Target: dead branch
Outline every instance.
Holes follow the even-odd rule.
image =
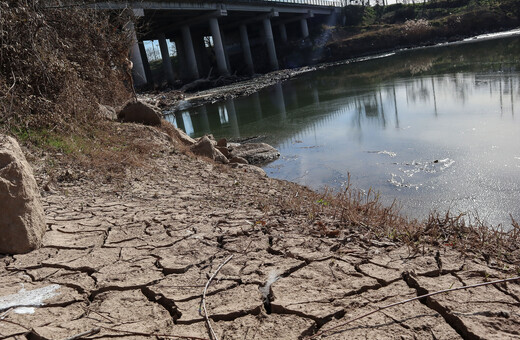
[[[3,320],[9,313],[13,308],[9,308],[9,309],[5,311],[5,312],[0,315],[0,320]]]
[[[307,338],[308,339],[313,339],[324,334],[336,329],[344,326],[353,322],[361,319],[373,314],[389,308],[393,307],[409,302],[417,300],[444,293],[460,290],[473,288],[507,282],[513,281],[520,280],[520,276],[511,278],[498,280],[471,285],[448,289],[434,292],[412,298],[398,302],[387,305],[382,307],[378,307],[377,309],[357,317],[351,319],[345,322],[331,328],[319,332],[314,335]]]
[[[211,323],[209,319],[209,314],[208,314],[205,302],[205,298],[206,296],[207,290],[211,282],[221,269],[224,265],[232,259],[233,255],[230,255],[217,269],[213,275],[211,276],[207,282],[203,292],[202,303],[204,314],[206,321],[207,324],[210,331],[210,337],[214,339],[214,340],[218,340],[218,338],[211,325]]]
[[[80,338],[96,334],[100,332],[100,328],[93,328],[91,330],[74,335],[75,336],[68,337],[62,340],[73,340],[80,339]]]

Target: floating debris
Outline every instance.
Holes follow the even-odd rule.
[[[388,151],[384,150],[380,151],[368,151],[368,153],[384,154],[389,156],[393,158],[394,157],[397,155],[395,152]]]
[[[391,173],[391,179],[388,180],[389,183],[399,188],[405,187],[406,188],[413,188],[416,190],[420,189],[419,188],[422,184],[417,185],[417,184],[406,183],[404,178],[401,176]]]

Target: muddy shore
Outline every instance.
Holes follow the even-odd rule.
[[[154,156],[144,167],[128,169],[125,181],[93,181],[76,169],[67,170],[69,174],[50,184],[45,171],[36,164],[38,181],[41,186],[47,221],[47,230],[42,248],[25,255],[3,256],[0,260],[0,339],[62,339],[93,330],[100,331],[84,338],[162,339],[175,336],[179,338],[210,338],[201,305],[205,284],[230,255],[234,255],[220,270],[209,286],[205,300],[209,318],[219,339],[301,339],[332,328],[376,308],[430,292],[514,276],[516,268],[469,251],[463,254],[446,245],[433,246],[423,245],[418,252],[408,246],[364,232],[361,226],[340,227],[332,216],[303,213],[285,204],[288,197],[304,197],[309,190],[289,182],[267,178],[260,173],[218,164],[187,154],[179,144],[160,132],[132,124],[121,124],[122,133],[142,130],[143,142],[154,144]],[[391,308],[323,334],[319,338],[344,339],[520,339],[520,283],[516,282],[453,292]],[[30,291],[51,286],[56,291],[31,313],[20,309],[16,302],[6,307],[5,300],[24,289]]]

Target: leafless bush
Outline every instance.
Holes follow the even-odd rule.
[[[422,38],[427,37],[431,29],[430,24],[428,20],[422,19],[415,20],[407,20],[404,24],[402,30],[405,37],[412,38]]]
[[[124,69],[131,37],[123,29],[127,17],[111,12],[97,11],[76,5],[72,6],[53,6],[52,1],[9,0],[0,2],[0,131],[10,131],[22,128],[46,128],[54,130],[68,131],[87,123],[93,123],[99,102],[110,104],[121,102],[129,96]]]

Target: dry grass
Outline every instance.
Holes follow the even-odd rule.
[[[359,230],[366,238],[386,242],[393,242],[408,245],[411,254],[420,252],[424,245],[453,248],[466,254],[482,256],[488,262],[498,261],[505,264],[520,266],[520,225],[512,218],[511,227],[490,226],[477,217],[464,214],[453,215],[450,211],[444,213],[432,212],[425,221],[411,220],[401,214],[398,204],[394,202],[391,206],[386,206],[381,203],[379,194],[372,191],[365,192],[354,189],[348,186],[344,189],[338,192],[328,189],[320,193],[305,189],[294,187],[286,192],[282,198],[270,208],[279,208],[291,214],[304,214],[312,225],[325,236],[338,237],[341,230]]]
[[[130,96],[124,68],[131,40],[123,28],[128,18],[117,14],[91,10],[77,6],[68,6],[66,9],[49,7],[62,2],[48,1],[11,0],[0,2],[0,132],[11,133],[13,129],[37,129],[44,128],[55,131],[80,133],[82,125],[95,123],[99,103],[114,105],[122,102]]]

